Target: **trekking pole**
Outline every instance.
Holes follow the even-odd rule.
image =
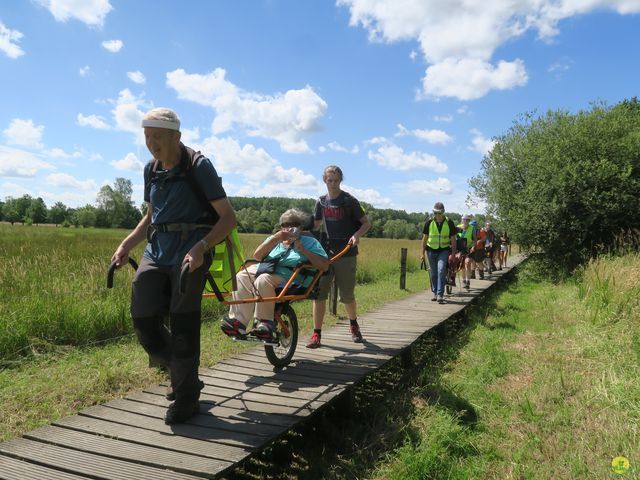
[[[112,261],[108,269],[107,276],[107,288],[110,289],[113,287],[113,279],[114,273],[117,268],[116,261],[114,261],[116,260]],[[131,265],[134,270],[138,270],[138,264],[131,258],[130,257],[128,263]]]

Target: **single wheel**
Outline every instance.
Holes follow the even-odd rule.
[[[275,323],[278,342],[278,346],[265,345],[265,354],[270,363],[276,367],[285,367],[290,363],[297,347],[298,335],[298,324],[297,317],[292,307],[288,304],[282,306],[279,314],[280,322],[277,318],[278,314],[278,307],[276,310],[276,319]]]

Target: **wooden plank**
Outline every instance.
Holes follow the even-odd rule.
[[[158,480],[196,480],[198,477],[172,471],[116,460],[106,457],[21,438],[0,444],[0,450],[3,454],[30,461],[51,468],[107,480],[147,480],[151,479]]]
[[[275,388],[284,393],[299,391],[304,392],[317,393],[326,391],[331,386],[324,382],[317,382],[314,384],[306,384],[298,382],[292,382],[288,381],[286,376],[282,376],[276,381],[274,377],[268,378],[261,376],[236,371],[232,372],[209,369],[200,373],[200,377],[207,383],[211,382],[226,381],[240,382],[248,386],[252,385],[270,387]]]
[[[246,420],[229,417],[224,417],[213,415],[212,409],[201,405],[201,414],[196,415],[187,421],[186,423],[203,427],[220,429],[243,433],[250,435],[264,437],[268,437],[279,434],[283,430],[283,425],[272,425],[253,422],[247,422]],[[109,402],[103,406],[125,412],[138,414],[157,419],[163,419],[166,411],[166,407],[123,399],[117,399]]]
[[[253,451],[253,449],[237,447],[221,444],[213,444],[209,442],[170,434],[161,433],[141,428],[129,426],[95,418],[79,416],[70,416],[53,423],[62,427],[105,436],[143,445],[153,446],[162,445],[163,449],[179,452],[188,453],[217,460],[236,462],[244,458]]]
[[[321,395],[343,389],[341,386],[329,384],[321,387],[314,391],[309,391],[289,389],[286,391],[279,387],[266,385],[262,385],[227,379],[222,379],[214,377],[200,377],[205,384],[204,392],[209,392],[216,389],[216,387],[222,387],[226,389],[235,390],[239,392],[249,392],[261,394],[274,399],[274,401],[278,401],[277,397],[284,397],[288,399],[294,398],[308,401],[317,399]]]
[[[23,480],[85,480],[90,477],[87,477],[55,470],[25,461],[2,455],[0,455],[0,479],[5,480],[14,480],[18,479]]]
[[[275,412],[262,412],[224,406],[218,403],[214,405],[202,403],[201,409],[207,409],[213,415],[217,417],[234,419],[252,423],[256,423],[277,426],[289,426],[298,421],[293,414],[275,414]],[[145,392],[135,392],[127,395],[126,399],[129,400],[154,405],[167,408],[166,407],[170,402],[163,396]]]
[[[167,434],[172,434],[192,438],[209,442],[241,447],[252,449],[265,443],[265,437],[236,431],[228,424],[220,419],[215,419],[221,428],[203,427],[189,423],[166,425],[162,419],[156,418],[97,405],[83,410],[80,415],[146,429]]]
[[[219,460],[215,461],[205,457],[163,449],[161,445],[154,447],[132,443],[103,436],[54,426],[39,428],[26,434],[25,438],[77,450],[150,466],[166,469],[170,469],[180,472],[210,478],[231,466],[231,462]]]
[[[263,395],[247,393],[243,394],[239,394],[236,392],[218,389],[215,394],[203,393],[200,398],[200,403],[208,403],[233,408],[248,410],[254,412],[260,412],[276,414],[296,415],[297,416],[310,414],[314,408],[321,406],[323,402],[307,402],[303,400],[291,399],[283,403],[281,399],[278,399],[278,404],[273,402]],[[160,386],[145,388],[145,392],[164,396],[165,388]]]

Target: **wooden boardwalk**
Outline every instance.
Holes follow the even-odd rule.
[[[461,291],[457,286],[445,305],[434,303],[424,291],[399,301],[386,304],[361,316],[360,321],[365,343],[352,343],[345,322],[323,331],[323,348],[310,350],[299,344],[292,364],[284,370],[274,371],[260,346],[201,370],[201,378],[206,384],[201,396],[201,412],[186,424],[169,426],[164,424],[163,415],[169,403],[164,397],[166,386],[160,385],[129,394],[124,398],[88,408],[75,415],[30,432],[20,438],[0,443],[0,480],[59,480],[84,479],[171,480],[205,478],[216,478],[334,400],[367,375],[407,349],[428,330],[465,308],[472,300],[496,282],[511,268],[493,274],[490,280],[474,280],[470,291]],[[520,262],[524,256],[512,256],[510,268]]]

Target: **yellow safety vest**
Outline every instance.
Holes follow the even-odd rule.
[[[450,247],[450,239],[449,220],[445,215],[441,230],[439,232],[435,219],[431,221],[427,240],[427,246],[432,249],[439,249],[446,248]]]

